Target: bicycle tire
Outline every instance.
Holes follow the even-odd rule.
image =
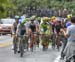
[[[36,38],[38,38],[36,40],[38,48],[39,48],[40,39],[39,41],[39,36],[38,34]]]
[[[34,35],[33,32],[30,36],[31,44],[31,48],[30,46],[31,52],[33,52],[34,44],[34,40],[33,42],[34,38],[33,39]]]
[[[21,39],[20,44],[20,57],[23,57],[24,53],[24,42],[23,41],[25,40]]]
[[[33,42],[31,45],[31,50],[33,53]]]
[[[18,53],[17,52],[17,38],[15,36],[13,40],[14,48],[14,54]]]

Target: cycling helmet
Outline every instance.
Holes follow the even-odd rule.
[[[48,17],[43,17],[43,22],[47,22],[49,20]]]
[[[36,17],[37,16],[33,16],[29,19],[32,21],[34,21]]]
[[[15,16],[15,19],[20,19],[20,16]]]
[[[26,22],[30,20],[30,18],[25,18]]]
[[[73,14],[69,14],[68,16],[67,14],[67,19],[71,19],[72,15]]]
[[[38,22],[41,22],[41,17],[39,17],[37,18]]]
[[[56,18],[57,17],[53,16],[52,15],[51,20],[55,20]]]

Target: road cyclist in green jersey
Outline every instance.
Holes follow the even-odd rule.
[[[44,17],[43,19],[43,23],[41,25],[41,30],[42,38],[42,42],[43,50],[47,50],[49,45],[50,33],[51,35],[50,29],[50,25],[47,24],[48,20],[48,17]]]

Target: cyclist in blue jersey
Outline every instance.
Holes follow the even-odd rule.
[[[17,27],[17,26],[19,23],[19,19],[20,17],[19,16],[15,16],[15,22],[13,23],[12,30],[13,40],[14,38],[16,33]],[[13,47],[12,45],[12,49],[15,49]],[[14,45],[14,40],[13,43]]]

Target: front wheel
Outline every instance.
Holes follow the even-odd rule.
[[[23,57],[24,51],[24,47],[23,38],[20,42],[20,57]]]
[[[13,40],[14,50],[14,54],[16,54],[17,50],[17,38],[14,38]]]

